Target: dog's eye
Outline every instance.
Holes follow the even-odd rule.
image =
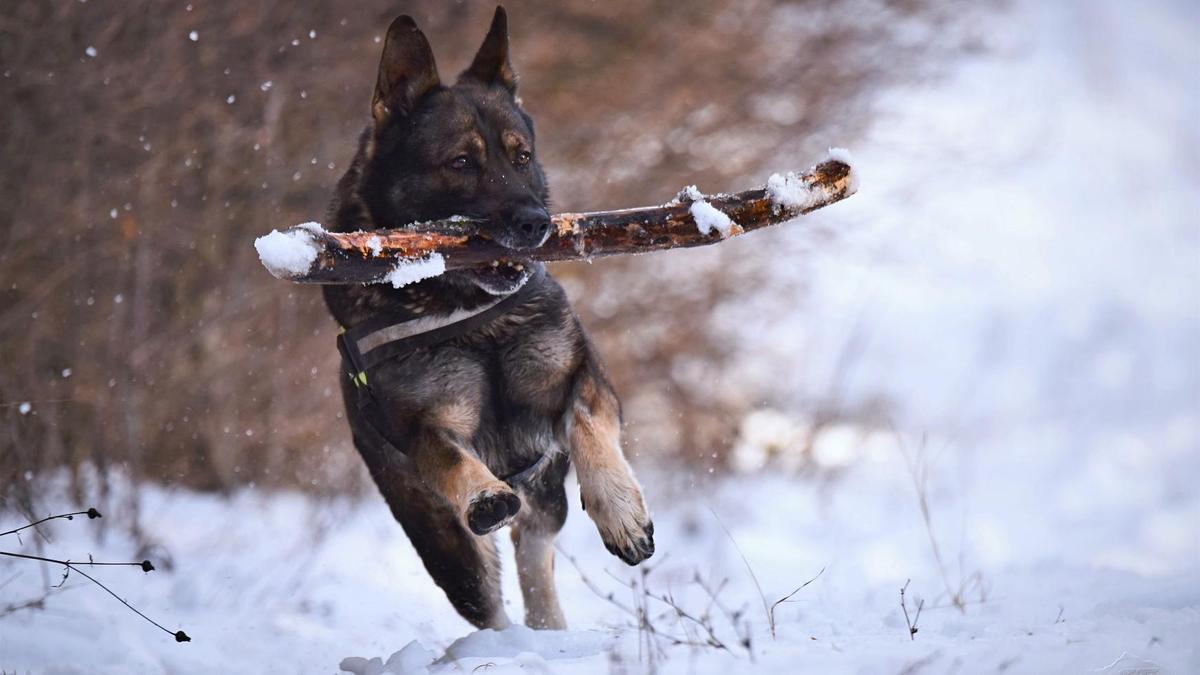
[[[531,153],[526,151],[522,151],[517,154],[516,159],[516,165],[521,166],[528,164],[532,157]]]
[[[464,155],[460,155],[452,160],[450,166],[455,169],[467,169],[470,165],[470,160],[468,156]]]

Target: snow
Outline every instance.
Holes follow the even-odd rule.
[[[801,176],[792,171],[782,175],[777,173],[770,176],[767,183],[767,192],[772,203],[778,206],[791,209],[805,209],[820,195],[810,189]]]
[[[675,201],[678,203],[684,201],[700,201],[704,199],[704,195],[701,193],[696,185],[689,185],[681,190]]]
[[[318,234],[324,232],[320,225],[314,222],[309,222],[283,232],[276,230],[255,240],[255,246],[262,264],[277,278],[285,279],[307,273],[322,247],[309,233]]]
[[[828,149],[826,159],[838,161],[850,166],[850,174],[848,182],[848,192],[852,194],[857,193],[860,187],[861,181],[861,175],[857,165],[850,151],[845,148],[833,147]]]
[[[693,579],[728,580],[719,598],[744,620],[737,629],[713,608],[718,635],[731,644],[748,634],[753,652],[667,645],[654,663],[631,617],[587,588],[567,554],[600,589],[629,604],[638,598],[623,584],[643,578],[607,553],[568,480],[569,511],[555,573],[570,631],[474,631],[453,612],[377,494],[356,501],[244,490],[229,496],[153,487],[140,493],[142,541],[111,524],[101,540],[87,521],[55,522],[44,551],[121,560],[152,541],[151,557],[171,560],[149,575],[106,569],[96,573],[146,614],[195,640],[180,646],[77,577],[49,596],[45,610],[16,612],[0,620],[0,657],[13,672],[101,673],[204,673],[235,660],[268,672],[598,673],[883,672],[1200,672],[1200,490],[1200,326],[1196,174],[1198,94],[1185,86],[1196,70],[1194,23],[1186,4],[1016,1],[1004,25],[1012,45],[965,64],[945,82],[902,91],[883,101],[879,126],[856,145],[855,167],[870,171],[870,189],[809,217],[812,228],[778,229],[772,274],[810,289],[791,313],[740,298],[737,313],[718,317],[740,330],[738,376],[778,385],[790,407],[759,409],[742,420],[731,477],[677,468],[656,472],[634,457],[654,517],[658,549],[645,582],[698,614],[710,605]],[[37,563],[0,561],[0,604],[17,603],[42,593]],[[882,403],[888,419],[877,426],[821,418],[814,413],[831,396],[848,406]],[[508,535],[498,535],[507,613],[516,621],[523,615]],[[909,605],[925,600],[915,639],[909,637],[897,592],[909,578]],[[815,576],[815,581],[777,608],[774,638],[762,608]],[[679,636],[693,628],[668,614],[656,625]],[[949,605],[946,588],[967,588],[965,612]],[[928,526],[911,471],[923,466]],[[737,395],[741,385],[732,376],[713,385]],[[118,480],[110,501],[125,505],[130,497]],[[42,495],[48,503],[70,503],[66,490]],[[778,158],[782,167],[812,160],[805,154]],[[805,233],[824,229],[815,245]]]
[[[844,148],[829,148],[827,155],[827,159],[841,162],[850,166],[854,166],[854,161],[849,150]]]
[[[88,46],[85,50],[86,55],[91,58],[95,58],[98,54],[98,50],[93,46]]]
[[[429,278],[438,276],[446,271],[445,261],[442,255],[435,252],[425,258],[413,260],[399,260],[395,266],[381,281],[388,282],[397,288]]]
[[[197,31],[194,30],[189,32],[188,36],[189,40],[193,42],[197,42],[199,38],[199,35]]]
[[[665,645],[656,670],[663,673],[795,672],[797,662],[816,672],[898,672],[918,660],[933,658],[934,673],[958,670],[957,662],[980,672],[1074,672],[1096,670],[1128,653],[1160,665],[1164,672],[1195,672],[1200,656],[1194,637],[1200,629],[1200,551],[1193,535],[1200,495],[1172,487],[1170,464],[1141,466],[1139,480],[1113,482],[1091,468],[1113,462],[1112,447],[1028,444],[983,447],[973,463],[952,457],[930,463],[927,497],[952,586],[978,571],[987,589],[984,601],[971,594],[965,613],[948,605],[899,440],[850,446],[859,458],[831,482],[807,480],[771,462],[758,471],[723,479],[641,469],[660,545],[646,580],[653,593],[671,594],[682,608],[699,616],[709,604],[693,578],[727,582],[718,596],[725,607],[744,616],[736,632],[716,609],[716,634],[732,645],[748,631],[755,661],[739,646],[730,653],[710,648]],[[578,485],[568,479],[569,515],[559,543],[556,578],[570,630],[544,633],[519,626],[475,632],[451,610],[380,498],[314,501],[299,495],[238,491],[230,497],[154,488],[141,492],[142,526],[158,570],[148,575],[100,569],[99,577],[159,623],[189,633],[194,642],[180,646],[77,577],[49,596],[46,611],[21,612],[4,618],[0,652],[16,672],[107,673],[202,673],[231,656],[281,672],[423,673],[498,672],[608,673],[619,663],[630,673],[650,670],[632,618],[587,588],[568,554],[602,593],[630,603],[635,596],[623,584],[643,577],[607,553],[577,501]],[[46,550],[110,561],[135,556],[139,543],[115,527],[100,541],[91,536],[99,525],[78,520],[53,524]],[[36,564],[0,563],[8,603],[40,592]],[[508,535],[498,534],[508,615],[516,619],[523,614]],[[1177,504],[1158,521],[1142,522],[1127,492],[1153,489],[1144,499],[1172,498]],[[908,578],[910,601],[925,601],[915,640],[909,640],[897,593]],[[776,607],[776,637],[772,639],[749,563],[769,604],[826,570],[789,602]],[[668,614],[656,620],[660,630],[683,636],[689,628]],[[1073,509],[1060,506],[1065,489],[1089,495]],[[118,480],[112,500],[122,504],[124,485]],[[651,600],[652,617],[668,608]]]
[[[357,675],[381,675],[385,673],[390,673],[396,675],[410,675],[423,672],[428,672],[428,666],[436,659],[435,655],[424,648],[419,641],[414,640],[402,649],[391,655],[385,663],[379,656],[369,659],[361,657],[348,657],[342,660],[338,667],[342,670]]]
[[[784,174],[775,173],[769,177],[766,188],[769,199],[778,207],[797,210],[806,210],[824,197],[820,190],[814,189],[806,183],[803,175],[792,172]],[[847,192],[852,195],[860,189],[860,173],[849,151],[843,148],[830,148],[825,160],[834,160],[850,165],[850,172],[847,184]]]
[[[372,235],[366,242],[367,247],[372,253],[372,255],[377,257],[382,255],[382,241],[380,237],[376,235]]]
[[[689,210],[695,221],[698,229],[703,235],[715,230],[724,238],[730,236],[734,223],[726,214],[714,207],[709,202],[702,200],[692,202]]]

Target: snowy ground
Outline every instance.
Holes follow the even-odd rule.
[[[1129,513],[1130,496],[1157,501],[1172,483],[1170,466],[1158,466],[1131,487],[1128,453],[1109,462],[1097,451],[1072,486],[1044,476],[1061,475],[1061,461],[1029,447],[972,468],[944,464],[931,472],[928,491],[932,518],[951,587],[979,572],[986,596],[968,590],[965,614],[948,604],[903,455],[892,442],[875,440],[863,460],[827,486],[776,476],[754,475],[707,484],[659,476],[648,479],[661,553],[645,583],[654,594],[672,594],[683,609],[699,617],[710,606],[693,580],[696,573],[713,585],[729,580],[717,596],[725,608],[742,616],[734,625],[720,609],[711,609],[718,638],[731,649],[667,645],[654,657],[661,672],[745,672],[752,664],[764,672],[918,672],[1017,672],[1112,672],[1149,663],[1167,672],[1194,672],[1200,664],[1200,580],[1194,536],[1197,501],[1176,515]],[[146,575],[137,570],[102,570],[98,574],[153,618],[194,638],[189,644],[177,644],[77,578],[49,600],[47,609],[9,616],[0,631],[0,668],[23,673],[336,672],[343,657],[382,657],[398,652],[422,667],[451,653],[453,660],[433,671],[467,672],[491,662],[490,672],[646,672],[652,659],[629,616],[588,589],[576,568],[560,556],[557,575],[571,632],[539,635],[518,626],[503,636],[470,632],[428,580],[412,548],[378,501],[315,506],[299,496],[240,494],[231,500],[154,490],[145,493],[146,528],[169,552],[175,568]],[[629,606],[643,600],[620,584],[639,575],[609,555],[575,503],[560,543],[594,584]],[[88,533],[96,524],[79,520],[55,525],[49,550],[74,557],[129,558],[133,545],[117,536],[98,546]],[[768,635],[766,615],[746,562],[771,603],[825,570],[814,582],[776,610],[777,638]],[[909,602],[925,601],[915,640],[909,638],[897,591],[910,577]],[[695,640],[696,627],[666,613],[655,622],[660,631]],[[7,566],[2,579],[21,573],[7,588],[37,586],[35,565]],[[522,615],[511,564],[505,578],[510,615]],[[652,617],[669,608],[651,599]],[[1120,668],[1099,670],[1127,655]]]
[[[595,594],[572,564],[560,556],[557,573],[570,633],[472,633],[433,585],[381,501],[316,503],[296,495],[237,494],[231,499],[152,489],[143,494],[144,526],[175,565],[150,575],[118,568],[97,573],[149,615],[195,640],[180,646],[75,577],[39,611],[22,611],[0,620],[0,671],[65,673],[336,672],[345,657],[392,659],[392,670],[451,672],[1003,672],[1200,673],[1200,300],[1200,166],[1200,92],[1186,86],[1200,70],[1200,16],[1190,3],[1018,2],[995,29],[996,53],[967,60],[944,82],[890,95],[874,132],[853,148],[863,182],[859,195],[816,216],[842,237],[809,253],[812,298],[794,317],[773,317],[744,372],[757,378],[795,370],[796,408],[753,416],[739,461],[748,471],[729,478],[643,471],[659,548],[644,583],[698,617],[708,611],[723,649],[649,641],[623,610]],[[797,412],[834,384],[825,374],[851,335],[862,335],[861,354],[837,386],[849,404],[881,393],[892,402],[896,432],[837,427],[818,437],[815,473],[795,475],[786,456],[767,459],[760,445],[805,424]],[[696,626],[621,584],[642,576],[608,555],[576,503],[560,541],[592,583],[627,606],[646,601],[658,631],[690,641],[703,640]],[[92,540],[93,522],[56,523],[47,551],[75,557],[127,558],[134,547],[121,535]],[[42,579],[35,564],[0,563],[0,604],[20,602]],[[924,599],[915,639],[910,639],[897,592],[909,578],[909,611]],[[764,605],[817,578],[776,611],[776,638],[771,638]],[[510,616],[522,616],[512,565],[505,571]],[[713,607],[693,579],[723,586]],[[949,605],[948,590],[964,589],[965,612]],[[798,352],[806,359],[793,370],[777,365]],[[358,672],[376,672],[368,661],[346,661]],[[927,478],[919,494],[913,466]],[[918,505],[926,496],[930,527]]]

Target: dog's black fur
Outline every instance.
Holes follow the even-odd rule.
[[[383,313],[428,317],[481,306],[526,285],[522,298],[507,313],[466,334],[388,362],[371,371],[370,389],[382,400],[387,439],[404,453],[399,457],[372,442],[350,377],[343,377],[344,401],[354,440],[375,481],[430,572],[460,614],[477,626],[507,626],[499,592],[498,563],[489,533],[511,521],[528,624],[556,629],[565,625],[553,590],[553,538],[567,517],[564,479],[571,463],[575,464],[585,505],[609,550],[631,565],[653,554],[653,529],[638,486],[619,448],[619,404],[593,349],[558,283],[531,264],[457,271],[397,289],[380,286],[325,286],[325,298],[331,314],[342,326],[353,326]],[[399,17],[388,30],[372,105],[373,123],[362,133],[356,158],[340,182],[327,219],[337,231],[381,228],[460,215],[489,220],[493,239],[517,251],[542,245],[549,233],[548,187],[535,153],[533,122],[516,97],[516,78],[508,57],[507,16],[500,7],[473,63],[452,87],[441,84],[428,42],[410,17]],[[545,452],[552,455],[535,477],[514,489],[497,478],[527,466]]]

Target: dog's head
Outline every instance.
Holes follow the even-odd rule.
[[[409,16],[398,17],[388,29],[372,105],[373,126],[368,141],[363,196],[379,228],[460,215],[489,221],[489,237],[511,249],[530,249],[543,245],[550,233],[547,183],[536,156],[533,122],[516,98],[516,77],[509,59],[507,19],[504,9],[498,6],[489,31],[473,61],[453,86],[445,86],[440,80],[429,42]],[[518,287],[530,272],[503,266],[444,274],[447,282],[477,286],[493,293],[506,293]]]

